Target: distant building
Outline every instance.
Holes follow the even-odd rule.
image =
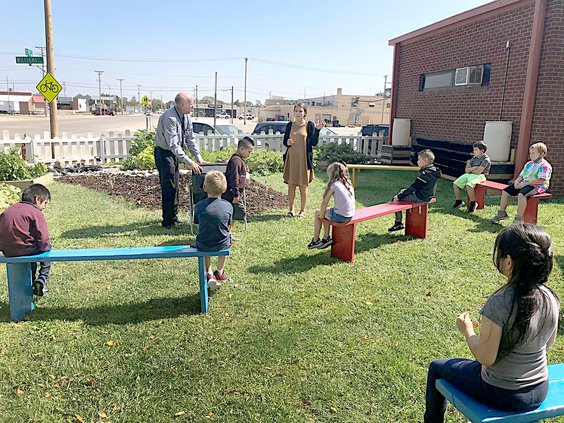
[[[508,137],[514,153],[515,166],[511,173],[517,174],[528,159],[528,146],[541,141],[548,146],[548,159],[553,166],[553,175],[549,190],[555,194],[564,194],[564,121],[563,117],[564,95],[564,2],[560,0],[497,0],[393,39],[389,43],[394,49],[394,61],[391,115],[393,119],[411,119],[411,140],[424,139],[435,144],[440,152],[471,142],[483,139],[487,120],[512,122]]]
[[[288,100],[283,98],[267,99],[264,108],[260,108],[260,120],[272,119],[279,120],[292,120],[294,104],[301,102],[308,108],[308,119],[314,121],[318,117],[324,119],[328,122],[343,125],[352,125],[357,126],[373,124],[389,123],[390,111],[390,100],[387,96],[379,95],[346,95],[342,93],[342,88],[337,88],[337,94],[333,95],[296,100]]]
[[[61,110],[73,110],[83,112],[87,112],[87,101],[85,98],[71,97],[66,97],[59,96],[57,99],[57,108]]]

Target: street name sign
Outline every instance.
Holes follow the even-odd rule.
[[[46,73],[46,74],[38,84],[36,87],[41,94],[45,97],[48,102],[52,102],[62,90],[62,87],[55,79],[50,73]]]
[[[39,56],[16,56],[16,63],[19,64],[43,64],[44,62],[43,57]]]

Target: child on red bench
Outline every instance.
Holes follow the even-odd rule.
[[[486,154],[487,146],[482,140],[473,144],[473,157],[466,162],[465,173],[458,178],[453,182],[453,186],[455,198],[453,208],[457,208],[466,204],[461,197],[462,189],[466,188],[470,202],[468,209],[468,213],[472,213],[475,212],[478,206],[475,197],[475,193],[474,189],[477,184],[486,180],[486,177],[489,173],[491,166],[491,160]]]
[[[33,255],[49,251],[51,246],[47,224],[42,211],[51,199],[50,191],[42,184],[32,184],[23,191],[21,201],[11,206],[0,215],[0,249],[6,257],[13,257]],[[50,273],[50,262],[40,262],[39,267],[39,274],[37,274],[37,263],[31,263],[32,270],[33,290],[34,295],[42,296],[48,291],[46,283]]]
[[[397,195],[393,197],[392,202],[414,202],[429,203],[435,195],[438,180],[441,176],[441,171],[435,167],[433,163],[435,159],[434,153],[428,149],[418,152],[418,159],[417,163],[420,169],[417,178],[414,183],[407,188],[400,191]],[[397,231],[404,229],[403,220],[401,211],[395,213],[395,224],[387,230],[390,232]]]
[[[319,240],[322,224],[321,219],[325,218],[334,222],[339,223],[349,222],[355,214],[355,199],[354,190],[349,179],[347,166],[341,163],[334,162],[327,168],[328,180],[320,210],[315,211],[314,232],[313,240],[308,244],[308,249],[321,249],[326,248],[334,243],[333,239],[329,236],[330,224],[323,222],[324,235],[323,239]],[[334,196],[334,208],[327,208],[330,198]]]
[[[537,143],[530,146],[529,151],[530,161],[526,163],[518,178],[504,189],[502,193],[499,212],[490,220],[493,222],[498,222],[509,218],[506,209],[509,203],[510,196],[518,196],[518,207],[514,222],[523,222],[523,216],[527,206],[527,198],[536,194],[545,192],[548,188],[552,170],[552,166],[544,158],[547,153],[547,146],[543,143]]]

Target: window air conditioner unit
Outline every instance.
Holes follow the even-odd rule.
[[[463,68],[457,68],[455,72],[455,86],[467,85],[468,84],[469,74],[469,70],[468,66]]]
[[[483,72],[484,68],[483,64],[478,66],[473,66],[469,68],[469,79],[468,84],[473,84],[480,85],[482,84]]]

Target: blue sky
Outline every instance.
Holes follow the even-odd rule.
[[[486,3],[480,0],[432,0],[428,2],[409,0],[295,1],[203,1],[169,0],[161,2],[138,0],[52,0],[56,79],[66,87],[66,95],[87,94],[98,95],[97,70],[102,70],[102,93],[119,94],[119,78],[123,78],[123,96],[136,96],[140,84],[141,94],[169,100],[181,89],[193,94],[197,84],[200,97],[214,94],[214,73],[218,71],[218,99],[230,100],[230,88],[234,85],[234,98],[242,100],[244,84],[244,58],[248,57],[247,99],[252,101],[277,96],[293,99],[334,94],[339,86],[345,94],[375,94],[384,88],[384,75],[392,75],[392,48],[387,44],[390,39]],[[29,48],[39,55],[35,46],[45,46],[43,0],[0,0],[3,33],[0,39],[0,91],[12,86],[17,91],[33,91],[42,74],[37,68],[15,63],[15,56],[24,55],[24,49]]]

